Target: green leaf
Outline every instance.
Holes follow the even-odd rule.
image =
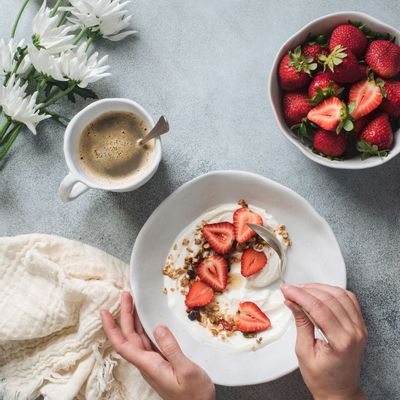
[[[354,128],[354,123],[350,120],[348,119],[344,122],[343,129],[348,132],[353,130]]]
[[[98,97],[96,93],[92,90],[87,88],[81,88],[78,86],[77,85],[73,91],[73,93],[85,99],[98,99]]]
[[[369,42],[373,40],[379,39],[388,40],[395,42],[396,38],[388,33],[387,32],[383,33],[371,30],[366,25],[359,21],[351,21],[349,20],[348,22],[359,29],[364,32]]]
[[[348,106],[348,113],[350,113],[351,114],[354,110],[356,106],[357,102],[356,104],[356,101],[351,102]]]

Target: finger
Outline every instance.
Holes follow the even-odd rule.
[[[315,283],[303,285],[305,289],[316,289],[324,291],[328,293],[337,299],[342,305],[348,315],[353,322],[359,324],[362,319],[359,305],[355,305],[358,303],[356,298],[352,293],[346,290],[339,287],[334,286]],[[355,302],[351,297],[354,296]]]
[[[145,349],[150,351],[153,350],[150,340],[144,330],[140,320],[136,309],[135,304],[133,304],[133,309],[134,323],[136,331],[141,338],[143,345]]]
[[[334,345],[338,340],[342,339],[343,333],[344,335],[343,329],[337,318],[327,305],[304,289],[299,287],[285,285],[281,285],[281,289],[286,299],[291,301],[299,305],[307,311],[327,336],[330,343]]]
[[[336,296],[332,294],[328,291],[323,289],[313,288],[305,288],[306,291],[314,296],[320,300],[326,305],[330,308],[330,309],[337,318],[342,327],[348,331],[353,330],[355,324],[348,313],[343,305]]]
[[[110,312],[106,310],[100,310],[101,317],[104,331],[112,346],[114,350],[120,354],[124,358],[133,364],[140,369],[147,365],[144,355],[145,351],[138,346],[128,342],[126,338],[122,335],[121,331],[115,322]]]
[[[314,330],[314,326],[305,314],[296,304],[289,300],[286,300],[285,303],[290,310],[292,311],[295,321],[297,333],[296,346],[296,352],[299,357],[305,357],[309,355],[313,350],[314,345],[315,341]]]
[[[116,351],[122,347],[127,341],[125,337],[122,334],[119,328],[116,324],[110,312],[106,310],[100,310],[101,317],[104,331],[111,344]]]
[[[122,333],[128,340],[135,332],[135,328],[133,314],[133,302],[132,297],[129,292],[123,292],[121,302],[121,320],[120,318],[121,324]]]
[[[177,374],[184,372],[186,368],[190,362],[186,357],[181,350],[179,345],[172,333],[167,327],[162,325],[158,325],[154,330],[154,335],[161,352],[164,356],[170,363],[173,368]]]

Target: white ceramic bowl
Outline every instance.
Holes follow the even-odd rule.
[[[279,86],[278,77],[278,72],[280,61],[287,52],[300,44],[305,42],[309,33],[316,34],[322,34],[331,32],[338,24],[346,23],[350,20],[355,21],[360,21],[364,23],[373,30],[381,32],[387,32],[396,37],[400,42],[400,32],[394,28],[365,13],[349,11],[330,14],[316,19],[305,26],[286,41],[279,51],[273,63],[269,81],[269,94],[270,100],[276,119],[281,130],[285,137],[292,143],[305,155],[312,160],[318,163],[332,168],[345,169],[363,169],[381,165],[397,156],[400,152],[400,139],[398,138],[399,132],[395,132],[395,139],[393,147],[387,157],[371,157],[363,162],[359,156],[341,161],[330,160],[316,154],[307,146],[301,143],[299,139],[289,128],[284,120],[281,105],[282,92]]]
[[[153,340],[152,329],[159,323],[167,324],[176,336],[185,354],[207,371],[213,381],[218,384],[232,386],[256,384],[276,379],[294,370],[298,365],[294,350],[296,334],[294,322],[280,339],[255,351],[245,352],[226,352],[204,343],[198,342],[182,325],[168,307],[163,288],[163,280],[162,269],[171,246],[180,231],[206,210],[221,203],[236,202],[242,197],[251,204],[265,209],[279,221],[287,226],[293,245],[288,254],[288,267],[284,278],[290,283],[320,282],[345,287],[346,281],[346,272],[344,262],[336,239],[328,224],[312,207],[307,201],[291,190],[266,178],[252,173],[237,171],[218,171],[203,175],[183,185],[165,200],[153,213],[144,225],[137,238],[132,253],[130,274],[132,287],[139,315],[145,330]]]

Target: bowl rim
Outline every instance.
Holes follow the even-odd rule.
[[[218,176],[222,179],[229,177],[236,177],[240,176],[246,179],[256,179],[266,184],[277,188],[303,204],[316,219],[326,227],[332,240],[332,246],[338,248],[341,261],[344,267],[342,273],[342,279],[338,286],[345,288],[347,287],[347,273],[346,264],[340,246],[334,233],[330,225],[322,215],[313,207],[309,201],[292,189],[262,175],[253,172],[241,170],[216,170],[198,176],[184,183],[167,196],[152,213],[145,223],[142,227],[134,243],[130,259],[129,270],[129,279],[133,294],[138,293],[140,284],[134,277],[137,274],[133,271],[138,268],[138,264],[134,262],[135,255],[148,227],[161,220],[164,212],[164,208],[172,201],[173,202],[181,193],[200,181],[213,177]],[[297,357],[296,362],[285,373],[277,373],[266,380],[262,379],[249,380],[245,383],[235,384],[231,382],[223,380],[214,380],[215,384],[232,387],[236,386],[253,385],[274,381],[295,371],[298,367]],[[153,343],[157,347],[150,325],[145,319],[142,323],[145,330]],[[138,315],[143,315],[144,311],[142,307],[142,302],[136,304]]]
[[[357,11],[341,11],[321,16],[309,22],[288,38],[279,49],[273,61],[268,81],[268,93],[269,101],[277,123],[282,134],[308,158],[313,161],[321,165],[336,169],[359,170],[380,166],[391,160],[400,153],[400,143],[393,147],[387,157],[372,157],[367,160],[348,160],[338,161],[329,159],[315,154],[296,137],[286,124],[281,122],[282,110],[276,108],[273,100],[276,95],[273,91],[274,80],[277,79],[278,66],[283,55],[285,53],[290,42],[295,41],[301,35],[318,23],[324,21],[328,21],[337,17],[348,16],[350,20],[355,18],[367,22],[372,22],[388,30],[400,41],[400,31],[394,27],[366,13]],[[398,129],[395,133],[400,131],[400,129]]]

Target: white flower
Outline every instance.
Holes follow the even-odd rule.
[[[69,33],[77,29],[77,25],[62,25],[57,28],[58,20],[58,15],[50,17],[51,9],[46,6],[46,1],[44,1],[40,9],[32,21],[33,39],[35,46],[39,48],[44,47],[50,54],[56,54],[72,48],[73,44],[74,35],[69,35]]]
[[[60,63],[60,59],[54,55],[50,54],[47,50],[43,49],[38,49],[29,43],[28,48],[28,53],[30,57],[31,62],[37,71],[47,76],[59,81],[63,81],[67,80],[62,75]]]
[[[2,106],[5,114],[11,118],[14,121],[20,122],[26,125],[29,130],[34,134],[36,134],[36,125],[41,121],[51,117],[48,115],[39,113],[38,109],[40,105],[36,105],[36,100],[38,93],[36,92],[32,95],[27,95],[25,91],[27,87],[27,83],[20,87],[20,80],[15,81],[15,76],[12,75],[6,86],[0,86],[0,106]]]
[[[24,48],[24,40],[21,40],[17,45],[12,38],[7,44],[4,39],[0,39],[0,75],[6,75],[12,72],[16,66],[17,62],[14,58],[16,52],[18,47]],[[28,69],[30,64],[29,57],[25,56],[18,69],[15,74],[23,74]]]
[[[77,82],[80,87],[84,88],[89,84],[97,81],[112,74],[106,72],[110,67],[106,63],[108,57],[107,55],[98,60],[98,52],[94,52],[89,58],[86,52],[87,43],[83,43],[78,49],[77,51],[68,51],[61,54],[59,60],[61,72],[64,78]]]
[[[122,2],[119,0],[70,0],[70,2],[73,7],[68,8],[73,16],[70,20],[74,23],[78,23],[82,26],[90,28],[94,31],[99,33],[104,38],[114,41],[119,41],[130,35],[138,32],[133,30],[122,31],[128,27],[131,16],[127,16],[127,10],[122,9],[130,2],[128,1]]]

